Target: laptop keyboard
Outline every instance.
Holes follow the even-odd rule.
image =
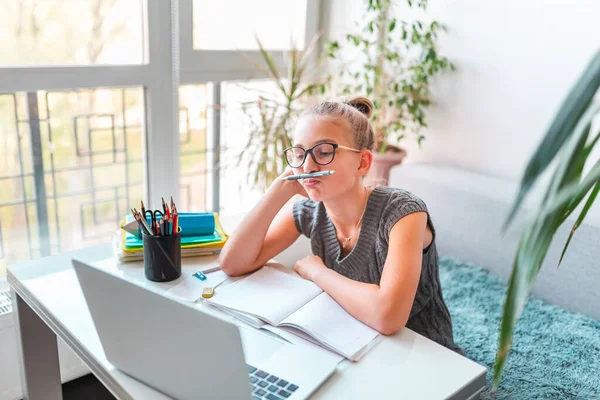
[[[284,400],[291,396],[299,387],[274,375],[256,368],[248,364],[248,370],[250,378],[250,382],[253,389],[252,395],[254,399]]]

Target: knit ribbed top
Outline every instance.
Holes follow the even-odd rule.
[[[379,285],[389,247],[389,238],[392,227],[402,218],[414,212],[425,212],[427,216],[427,223],[433,234],[433,240],[423,254],[421,275],[413,305],[406,326],[414,331],[427,337],[446,347],[463,354],[462,350],[454,344],[451,319],[443,298],[439,280],[438,257],[435,241],[435,230],[425,203],[419,198],[406,190],[381,186],[376,186],[369,196],[366,206],[359,235],[354,247],[345,257],[341,257],[341,246],[337,238],[335,227],[328,215],[323,203],[305,199],[295,201],[293,208],[293,214],[296,226],[299,232],[310,238],[313,255],[321,257],[327,267],[346,277],[357,281]]]

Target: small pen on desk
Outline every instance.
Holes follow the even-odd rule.
[[[205,269],[207,270],[202,270],[202,272],[206,274],[207,273],[209,273],[217,271],[221,269],[220,265],[218,265],[216,266],[211,268]]]
[[[310,178],[326,176],[331,175],[335,173],[336,172],[332,170],[327,171],[318,172],[306,174],[291,175],[283,178],[285,180],[293,180],[306,179]]]

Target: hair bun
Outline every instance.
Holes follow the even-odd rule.
[[[359,96],[345,101],[345,103],[361,112],[363,114],[368,118],[370,118],[373,112],[374,106],[372,102],[365,97]]]

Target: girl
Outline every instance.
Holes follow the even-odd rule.
[[[435,231],[423,200],[404,190],[381,186],[370,188],[363,185],[363,178],[371,168],[374,133],[368,119],[372,115],[373,105],[367,98],[360,97],[347,101],[327,101],[310,108],[301,115],[294,133],[295,145],[283,152],[290,167],[280,178],[295,174],[334,170],[332,175],[300,180],[277,179],[258,203],[232,234],[222,251],[219,259],[222,270],[232,276],[245,274],[257,269],[295,242],[301,233],[310,238],[313,255],[299,260],[293,269],[305,279],[312,281],[326,292],[354,317],[385,335],[391,335],[405,326],[461,354],[461,349],[454,344],[450,316],[442,295],[438,273],[438,258],[435,242]],[[307,197],[290,204],[288,200],[297,194]]]

